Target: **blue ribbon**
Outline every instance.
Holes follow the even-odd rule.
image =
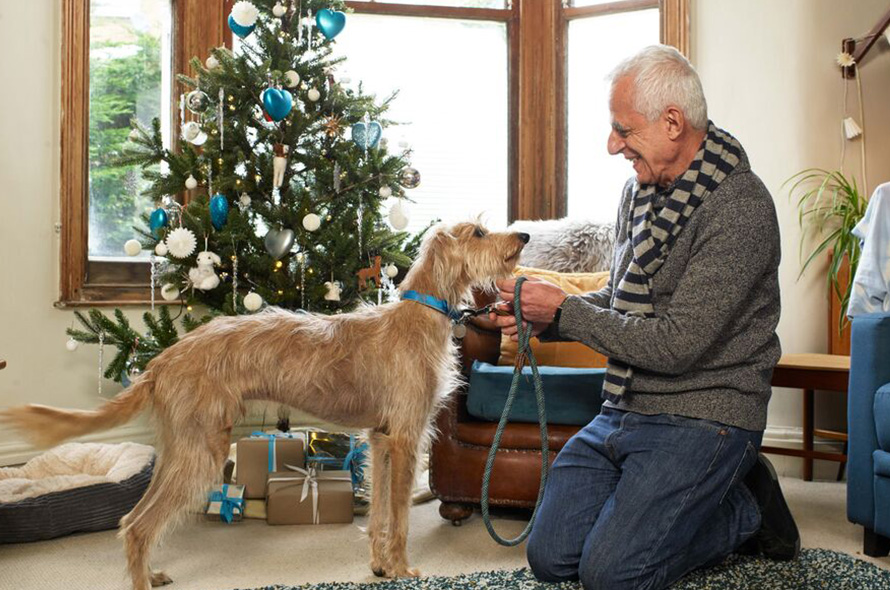
[[[276,471],[275,450],[275,442],[276,438],[294,438],[294,435],[290,433],[264,433],[259,431],[251,432],[251,437],[260,438],[267,438],[269,442],[268,451],[268,472],[272,472]]]
[[[227,495],[229,484],[222,484],[221,489],[211,492],[210,497],[210,502],[221,502],[220,515],[221,520],[229,525],[234,519],[234,512],[236,507],[240,513],[243,513],[243,507],[244,501],[243,497],[239,498],[232,498]]]

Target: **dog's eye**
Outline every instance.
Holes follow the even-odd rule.
[[[474,237],[478,238],[482,238],[485,236],[485,232],[480,228],[476,227],[474,231]]]

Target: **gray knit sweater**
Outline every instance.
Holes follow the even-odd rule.
[[[608,285],[600,291],[569,298],[564,302],[559,323],[541,335],[543,340],[575,340],[632,366],[634,375],[627,391],[618,404],[605,403],[620,409],[645,414],[672,414],[715,421],[749,430],[765,429],[771,377],[782,350],[775,330],[780,316],[778,269],[780,258],[780,236],[774,203],[766,187],[752,171],[745,153],[736,168],[698,207],[679,236],[661,268],[652,278],[652,295],[656,318],[629,317],[612,310],[613,288],[622,277],[632,257],[629,227],[633,182],[626,184],[616,226],[616,239]]]

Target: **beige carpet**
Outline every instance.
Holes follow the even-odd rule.
[[[363,516],[352,525],[273,527],[262,522],[249,520],[229,526],[197,519],[176,530],[156,553],[155,565],[176,580],[169,590],[228,590],[276,583],[299,584],[327,581],[370,581],[375,579],[367,567],[367,547],[359,527],[366,523]],[[130,587],[124,574],[122,547],[113,530],[30,544],[0,546],[0,589],[33,590],[124,590]],[[409,553],[412,564],[426,574],[452,575],[464,572],[498,569],[525,567],[524,547],[504,548],[491,541],[477,513],[461,527],[454,527],[439,517],[437,500],[412,508]],[[782,483],[800,528],[804,547],[818,547],[845,552],[861,558],[861,528],[846,522],[845,483],[808,482],[784,477]],[[495,524],[502,535],[516,536],[525,523],[501,517]],[[890,559],[865,559],[890,570]]]

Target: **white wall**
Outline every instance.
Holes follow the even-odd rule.
[[[797,254],[799,234],[795,209],[780,186],[792,174],[808,166],[837,167],[840,148],[839,125],[842,85],[833,61],[843,37],[865,34],[887,7],[886,0],[863,0],[841,3],[831,0],[693,0],[692,22],[693,58],[701,73],[713,120],[733,133],[745,144],[754,168],[775,196],[782,227],[784,258],[781,269],[783,312],[779,333],[787,352],[820,352],[826,349],[827,312],[823,277],[814,271],[796,282],[799,265]],[[73,312],[52,307],[58,295],[59,238],[53,227],[58,220],[59,155],[60,1],[0,2],[0,77],[6,86],[0,97],[0,271],[4,280],[0,295],[0,356],[10,363],[0,374],[0,406],[34,402],[89,409],[97,404],[97,349],[83,345],[74,353],[66,352],[64,330],[72,324]],[[883,41],[862,69],[868,119],[869,186],[890,179],[890,108],[890,52]],[[800,426],[800,396],[779,391],[770,408],[770,429],[780,433]],[[0,465],[28,457],[28,449],[15,434],[0,430]],[[149,432],[142,421],[106,435],[111,439],[147,440]],[[858,173],[858,150],[849,151],[847,172]],[[116,386],[106,381],[104,394],[113,395]],[[850,104],[855,104],[855,92],[851,87]]]
[[[843,38],[864,36],[888,8],[887,0],[862,0],[841,3],[834,0],[747,0],[692,0],[692,58],[702,78],[712,120],[736,135],[747,149],[753,168],[774,195],[780,221],[783,255],[781,267],[782,315],[778,330],[784,352],[827,352],[827,293],[824,270],[814,268],[797,281],[802,262],[798,254],[801,234],[795,202],[781,184],[797,171],[813,167],[836,169],[840,166],[843,83],[835,60]],[[867,156],[869,188],[890,180],[890,52],[883,38],[872,49],[861,68],[867,127]],[[799,439],[802,400],[799,391],[776,389],[771,403],[767,436],[778,442],[784,435]],[[825,392],[817,395],[817,423],[842,427],[845,422],[845,397]],[[847,143],[846,172],[861,182],[859,140]],[[860,121],[855,83],[849,82],[848,109]]]

